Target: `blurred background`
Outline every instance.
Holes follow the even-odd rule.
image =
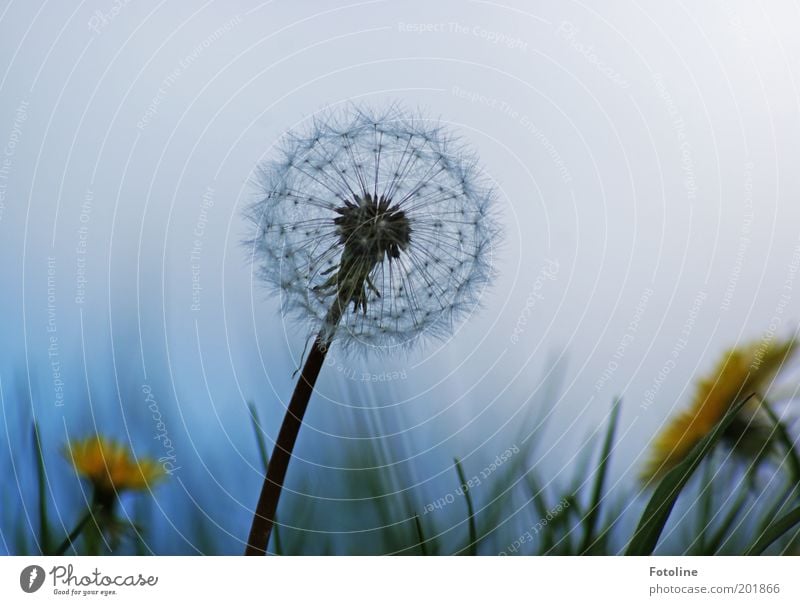
[[[798,7],[792,3],[713,2],[698,6],[622,1],[605,4],[602,14],[579,2],[209,2],[178,5],[152,0],[91,0],[75,4],[6,0],[0,7],[0,221],[3,345],[0,349],[0,507],[0,553],[35,551],[37,493],[31,424],[38,422],[45,461],[47,501],[54,532],[66,535],[85,506],[87,491],[60,451],[66,441],[99,432],[125,442],[138,455],[162,459],[171,473],[152,493],[124,499],[124,513],[144,529],[126,552],[166,554],[241,553],[263,476],[251,404],[269,448],[278,429],[308,335],[306,327],[281,319],[280,302],[255,278],[245,241],[252,233],[240,212],[256,198],[248,179],[282,134],[326,108],[354,100],[380,106],[396,101],[448,123],[474,148],[498,189],[504,236],[492,258],[498,279],[469,318],[444,342],[429,341],[407,354],[367,356],[332,350],[307,414],[278,514],[283,541],[296,552],[407,553],[416,540],[415,519],[448,550],[465,530],[463,501],[424,512],[459,487],[455,456],[468,477],[479,476],[509,449],[509,478],[498,491],[495,468],[471,491],[478,509],[506,497],[491,526],[495,554],[538,519],[517,484],[531,468],[551,486],[570,485],[596,450],[616,396],[623,400],[608,485],[620,534],[628,532],[647,500],[635,481],[654,434],[692,398],[694,377],[709,371],[723,349],[772,334],[787,336],[797,329],[796,279],[800,252],[800,147]]]

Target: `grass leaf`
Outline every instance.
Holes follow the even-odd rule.
[[[469,543],[468,547],[470,555],[475,556],[477,553],[477,534],[475,522],[475,516],[473,504],[469,489],[463,468],[459,459],[455,457],[454,461],[460,483],[460,488],[463,492],[464,496],[466,500],[468,515],[469,539]]]
[[[603,497],[605,479],[607,475],[608,466],[615,433],[618,422],[621,403],[621,399],[616,399],[613,404],[604,443],[601,452],[592,493],[589,509],[583,519],[584,535],[580,551],[582,555],[588,554],[593,545],[595,537],[595,531]]]
[[[254,402],[248,402],[248,406],[250,414],[251,420],[255,435],[258,449],[265,473],[267,472],[269,457],[262,428]]]
[[[277,513],[275,516],[275,523],[273,529],[273,540],[275,552],[275,555],[281,556],[284,555],[284,550],[282,542],[280,527],[278,523]]]
[[[426,542],[420,520],[418,515],[415,513],[414,517],[419,547],[423,556],[427,556],[429,554],[427,550]]]
[[[778,438],[785,448],[793,480],[795,484],[800,484],[800,459],[794,442],[781,419],[777,415],[766,400],[761,399],[761,404],[762,407],[773,423]]]
[[[699,487],[700,493],[698,497],[699,507],[699,525],[696,529],[697,534],[696,545],[697,554],[701,555],[705,552],[708,539],[708,535],[713,515],[714,494],[713,491],[713,482],[716,469],[712,463],[714,457],[710,456],[705,459],[703,466],[704,466],[703,478]]]
[[[526,475],[526,482],[531,494],[531,499],[539,519],[545,519],[550,509],[544,489],[533,468]],[[555,541],[552,532],[552,525],[549,524],[542,529],[542,542],[537,546],[540,553],[548,552],[554,545]]]
[[[800,485],[790,482],[773,503],[766,509],[757,526],[759,533],[763,532],[783,510],[787,506],[798,496],[798,492]]]
[[[690,452],[682,462],[669,471],[656,488],[642,516],[626,551],[625,555],[644,556],[652,554],[674,506],[681,492],[706,455],[712,450],[722,435],[742,408],[753,397],[752,393],[740,402],[732,406],[710,433],[705,436]]]
[[[760,555],[768,547],[796,525],[800,522],[800,507],[797,507],[779,519],[764,531],[754,545],[753,545],[746,551],[745,555]]]
[[[703,544],[703,551],[699,554],[704,555],[714,555],[720,549],[734,524],[745,507],[749,493],[745,487],[741,487],[739,494],[734,502],[727,512],[725,516],[717,529],[708,541]]]

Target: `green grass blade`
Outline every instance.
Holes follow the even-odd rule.
[[[712,536],[704,545],[704,550],[699,554],[706,555],[715,555],[722,545],[740,514],[743,510],[748,498],[748,490],[744,487],[742,487],[738,496],[717,529]]]
[[[699,519],[697,531],[696,549],[701,556],[707,548],[708,535],[713,513],[714,496],[713,491],[713,483],[715,468],[712,463],[713,457],[708,456],[703,463],[704,468],[703,479],[700,486],[701,491],[699,495]]]
[[[732,406],[710,433],[705,436],[691,451],[683,461],[671,470],[657,486],[642,516],[626,551],[625,555],[642,556],[651,555],[656,546],[677,499],[695,471],[705,457],[710,452],[741,409],[754,396],[751,394],[740,402]]]
[[[419,517],[415,512],[414,518],[415,522],[415,526],[418,540],[418,544],[422,555],[426,556],[429,554],[427,550],[426,540],[423,531],[421,523]]]
[[[764,531],[754,545],[747,550],[746,555],[760,555],[768,547],[796,525],[800,522],[800,507],[797,507],[779,519]]]
[[[278,519],[277,514],[275,516],[273,530],[272,529],[274,547],[275,551],[275,555],[281,556],[284,555],[284,550],[282,542],[280,527],[278,523]]]
[[[761,400],[762,407],[773,423],[778,438],[785,448],[793,480],[796,484],[800,484],[800,456],[797,451],[795,444],[784,424],[774,411],[766,400]]]
[[[791,482],[774,501],[761,518],[759,522],[757,531],[760,533],[764,531],[781,512],[785,507],[793,501],[798,495],[798,490],[800,490],[800,485],[792,483]]]
[[[248,402],[248,407],[250,414],[251,422],[253,427],[260,456],[265,474],[267,471],[269,457],[267,447],[264,439],[264,435],[255,405],[253,402]]]
[[[526,474],[526,482],[531,494],[531,499],[539,519],[545,519],[550,509],[544,490],[540,482],[533,469]],[[554,546],[555,542],[552,532],[552,525],[548,525],[542,529],[542,537],[538,549],[540,553],[547,552]]]
[[[550,508],[543,488],[538,478],[532,469],[526,476],[528,486],[531,493],[531,498],[537,513],[540,518],[544,518],[547,514]]]
[[[595,540],[595,532],[599,516],[601,503],[603,498],[605,479],[607,475],[609,461],[619,417],[621,399],[616,399],[613,404],[604,443],[601,452],[592,493],[590,506],[583,519],[584,535],[580,550],[581,555],[588,554]]]
[[[71,546],[77,555],[75,544],[81,534],[89,525],[94,519],[96,511],[90,508],[84,514],[70,533],[64,540],[55,550],[52,554],[59,556],[64,555]]]
[[[33,441],[36,461],[38,496],[39,538],[39,547],[42,554],[48,554],[50,550],[50,541],[49,524],[47,514],[46,477],[43,453],[41,447],[41,441],[37,423],[33,421]]]
[[[463,468],[459,459],[455,457],[454,461],[460,483],[461,489],[463,491],[466,502],[468,514],[469,540],[468,551],[469,549],[469,555],[473,556],[477,555],[477,535],[474,510],[472,499]]]
[[[613,504],[606,506],[606,521],[603,527],[598,532],[593,544],[592,551],[593,555],[607,555],[611,554],[609,545],[612,532],[622,518],[622,512],[626,505],[618,502]]]

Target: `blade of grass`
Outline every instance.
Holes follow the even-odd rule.
[[[426,542],[420,520],[418,514],[415,513],[414,516],[416,531],[418,540],[418,544],[422,555],[427,557],[428,553],[426,543]]]
[[[21,518],[19,516],[13,526],[14,528],[14,540],[15,550],[13,555],[29,555],[28,541],[29,535],[26,531],[26,526],[25,521]]]
[[[573,476],[566,493],[558,502],[569,501],[570,505],[566,515],[559,515],[557,523],[548,523],[547,525],[554,541],[554,547],[543,553],[549,555],[579,555],[583,537],[583,522],[591,502],[588,496],[585,507],[580,501],[581,490],[589,484],[587,477],[591,477],[590,469],[593,465],[593,459],[597,449],[596,440],[596,433],[600,432],[601,427],[597,427],[584,438],[576,461],[573,466],[574,470]],[[571,526],[567,527],[571,519],[575,519]]]
[[[622,518],[622,513],[626,505],[619,501],[606,507],[607,511],[605,516],[607,520],[595,539],[592,552],[596,555],[609,555],[609,543],[612,532]]]
[[[579,554],[585,555],[589,553],[594,541],[597,522],[603,497],[605,480],[607,475],[608,465],[612,448],[622,400],[616,399],[612,405],[612,409],[604,442],[602,447],[589,509],[583,519],[584,535]]]
[[[549,507],[542,485],[532,468],[526,475],[526,481],[531,493],[531,498],[537,513],[541,517],[546,517]]]
[[[472,499],[463,468],[459,459],[455,457],[454,461],[460,483],[461,489],[465,498],[468,512],[469,542],[468,548],[469,550],[469,555],[474,556],[477,554],[477,535],[474,510]]]
[[[251,421],[254,431],[261,461],[262,461],[265,473],[267,471],[269,459],[268,451],[266,445],[263,432],[256,407],[253,401],[247,403],[250,414]]]
[[[550,369],[544,379],[544,394],[539,405],[530,405],[528,410],[537,410],[536,419],[531,411],[525,413],[525,417],[520,420],[519,427],[515,442],[519,446],[519,450],[510,461],[492,475],[492,479],[487,486],[489,491],[485,498],[487,504],[481,508],[481,515],[475,519],[478,530],[478,539],[480,543],[489,544],[499,539],[502,534],[503,527],[509,520],[509,509],[513,488],[521,483],[526,486],[522,479],[531,471],[528,466],[540,441],[539,436],[545,431],[550,412],[553,408],[553,402],[558,400],[557,394],[560,390],[560,385],[564,372],[561,364],[553,363],[546,366]],[[538,488],[532,491],[535,503],[540,492]],[[492,544],[493,549],[498,545]]]
[[[491,544],[500,538],[504,530],[503,526],[509,523],[511,502],[515,487],[520,484],[528,471],[526,466],[531,457],[537,443],[535,439],[526,440],[518,435],[519,452],[514,454],[512,459],[503,464],[501,468],[493,473],[490,480],[481,484],[487,489],[485,500],[486,504],[481,508],[481,514],[475,518],[479,543]],[[493,544],[492,549],[499,545]]]
[[[696,469],[705,457],[714,447],[722,435],[742,408],[753,397],[752,393],[740,402],[732,406],[710,433],[705,436],[690,452],[682,462],[669,471],[656,488],[648,503],[625,553],[627,555],[642,556],[651,555],[656,546],[677,499]]]
[[[136,556],[145,556],[149,554],[153,554],[148,548],[144,536],[144,532],[143,528],[147,526],[150,520],[145,510],[145,499],[138,499],[134,506],[132,527],[136,528],[133,537],[133,543]]]
[[[747,489],[742,487],[736,499],[717,529],[704,546],[704,551],[699,554],[704,555],[712,555],[716,554],[742,511],[746,502],[749,493]]]
[[[38,496],[39,536],[39,547],[42,554],[48,554],[50,551],[50,543],[49,524],[47,516],[46,489],[46,479],[45,468],[38,425],[34,420],[33,425],[33,441],[36,461]]]
[[[768,509],[761,519],[758,525],[758,533],[763,532],[781,512],[784,508],[794,500],[797,495],[798,488],[800,490],[800,485],[791,483],[786,487]]]
[[[779,440],[785,448],[793,480],[796,484],[800,484],[800,459],[795,444],[790,435],[783,422],[774,411],[768,401],[762,399],[761,404],[764,410],[775,426],[775,431]]]
[[[706,548],[706,544],[713,512],[713,481],[715,469],[712,463],[713,457],[709,456],[704,460],[703,479],[700,486],[699,505],[700,510],[699,521],[699,527],[697,531],[698,536],[696,541],[698,554],[703,554]]]
[[[550,518],[546,528],[550,528],[555,541],[554,548],[545,554],[575,556],[581,554],[579,547],[582,540],[580,536],[585,515],[581,515],[576,505],[577,501],[575,490],[562,498],[551,511]],[[559,512],[559,506],[565,507]]]
[[[526,483],[531,493],[531,497],[536,511],[540,520],[545,519],[550,509],[542,485],[532,468],[526,475]],[[543,534],[542,541],[540,545],[539,552],[547,552],[554,546],[555,542],[552,532],[552,524],[544,527],[541,533]]]
[[[754,545],[749,548],[744,555],[759,555],[774,542],[800,522],[800,507],[797,507],[779,519],[767,528],[761,535]]]
[[[284,553],[281,535],[279,522],[278,522],[277,513],[275,516],[275,523],[273,529],[274,541],[275,555],[282,556]]]
[[[84,514],[70,533],[64,540],[55,550],[52,554],[60,556],[65,554],[65,553],[70,547],[74,548],[74,544],[84,529],[94,517],[95,511],[90,508]]]

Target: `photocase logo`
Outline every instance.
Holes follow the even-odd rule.
[[[37,565],[30,565],[23,569],[20,575],[20,585],[23,591],[27,593],[33,593],[40,589],[44,582],[45,578],[45,572],[43,568]]]

